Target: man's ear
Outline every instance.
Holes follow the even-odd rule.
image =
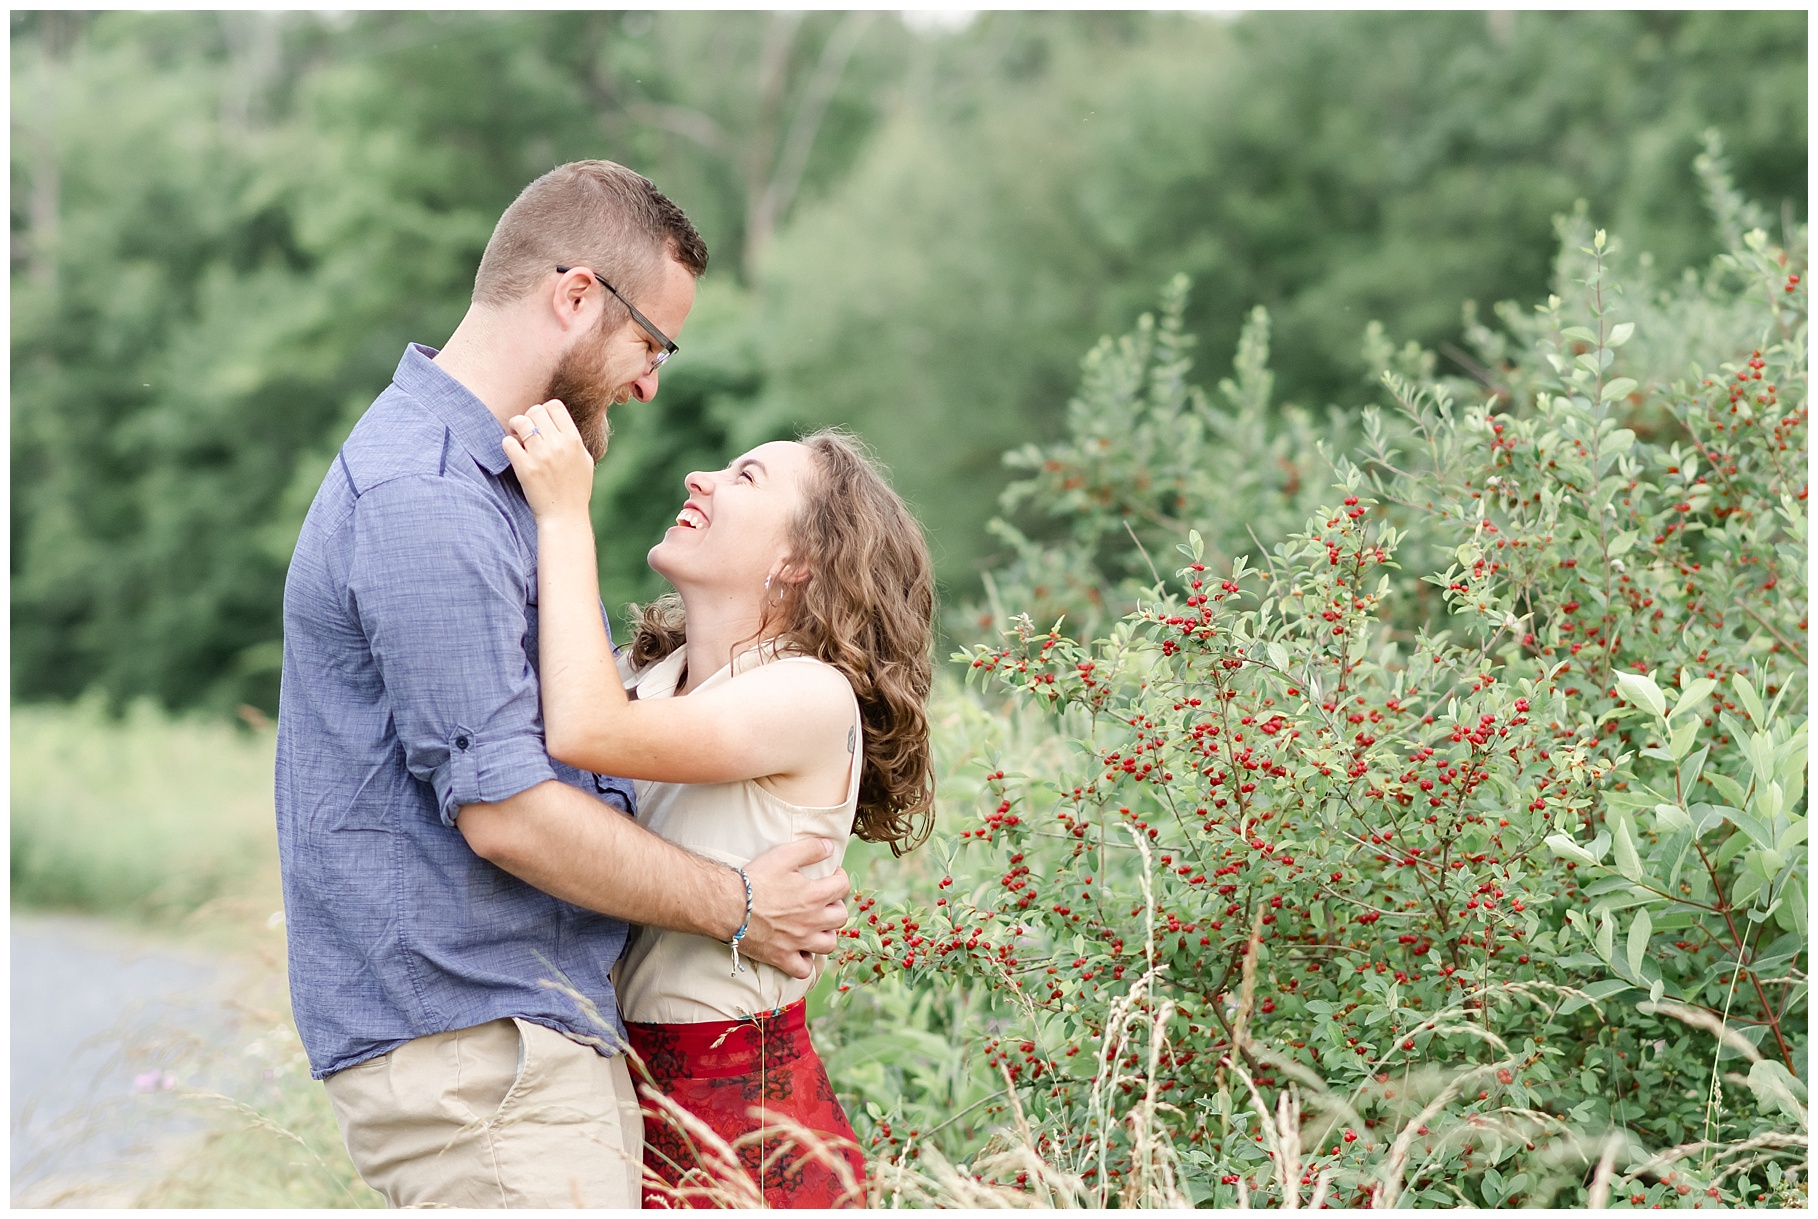
[[[582,268],[572,268],[559,276],[549,298],[551,308],[563,330],[582,329],[594,323],[594,311],[602,307],[598,298],[605,293],[594,275]]]

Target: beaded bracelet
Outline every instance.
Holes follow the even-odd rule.
[[[748,930],[753,908],[753,896],[751,883],[745,869],[741,867],[736,870],[744,885],[745,895],[745,907],[744,920],[729,941],[732,955],[733,966],[732,977],[746,971],[740,960],[739,944]]]

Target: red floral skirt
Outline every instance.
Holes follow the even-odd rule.
[[[864,1162],[851,1127],[807,1034],[804,1000],[775,1013],[742,1020],[678,1024],[626,1023],[630,1042],[649,1076],[640,1086],[645,1124],[646,1207],[691,1209],[758,1205],[786,1208],[832,1208],[865,1205]],[[685,1114],[651,1095],[652,1088]]]

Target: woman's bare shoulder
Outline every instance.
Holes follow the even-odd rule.
[[[805,705],[826,706],[830,709],[849,710],[853,694],[852,686],[845,674],[834,666],[817,658],[798,655],[787,655],[738,673],[726,685],[739,685],[749,693],[764,692]]]

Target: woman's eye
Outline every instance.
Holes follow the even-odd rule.
[[[754,478],[749,470],[740,471],[739,478],[750,482],[755,482]]]

